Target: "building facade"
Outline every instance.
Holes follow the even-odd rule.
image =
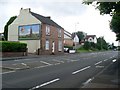
[[[28,53],[45,54],[57,54],[62,53],[65,51],[63,50],[64,44],[64,29],[52,20],[51,19],[50,17],[46,17],[33,12],[31,12],[30,8],[26,9],[21,8],[20,13],[17,17],[13,22],[10,26],[9,24],[8,31],[8,41],[18,41],[20,42],[27,43]]]
[[[72,38],[72,34],[65,30],[64,31],[64,46],[73,46],[74,43]]]

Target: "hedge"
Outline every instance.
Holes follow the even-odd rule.
[[[25,43],[16,42],[6,41],[0,41],[0,52],[25,52],[27,47],[27,44]]]

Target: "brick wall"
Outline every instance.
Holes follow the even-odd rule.
[[[50,35],[46,35],[46,24],[42,24],[41,37],[41,45],[40,54],[52,54],[52,44],[54,40],[55,44],[55,50],[54,54],[60,54],[61,52],[61,55],[64,51],[63,49],[64,43],[63,45],[64,37],[64,30],[62,30],[62,36],[60,39],[58,36],[58,32],[56,27],[52,26],[50,26]],[[61,40],[62,42],[63,47],[62,45],[62,50],[60,53],[58,50],[58,40]],[[49,50],[45,50],[45,45],[46,39],[49,40]]]

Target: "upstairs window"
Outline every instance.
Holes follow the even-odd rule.
[[[50,35],[50,26],[48,25],[46,25],[46,35]]]
[[[58,37],[62,37],[62,33],[61,29],[58,29]]]

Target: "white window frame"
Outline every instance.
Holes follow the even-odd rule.
[[[62,51],[62,41],[60,39],[58,42],[58,51]]]
[[[46,35],[50,35],[50,25],[46,25]]]
[[[49,45],[50,47],[49,43],[50,44],[49,40],[46,40],[45,45],[45,50],[49,50]]]

